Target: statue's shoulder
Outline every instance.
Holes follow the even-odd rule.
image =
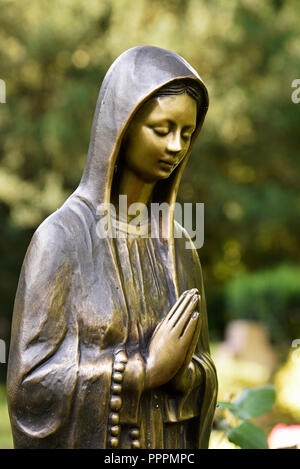
[[[62,251],[65,253],[74,251],[75,242],[78,243],[79,239],[84,236],[94,221],[94,217],[89,207],[77,197],[71,196],[62,206],[46,218],[39,226],[35,232],[32,239],[31,244],[35,249],[49,250],[53,249],[57,252]]]

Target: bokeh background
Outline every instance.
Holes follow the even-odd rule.
[[[0,338],[5,341],[7,361],[13,303],[22,262],[33,232],[46,217],[59,207],[78,185],[85,163],[96,99],[106,70],[117,56],[130,47],[147,44],[173,50],[188,60],[204,79],[210,93],[210,108],[204,126],[185,172],[179,194],[179,202],[205,203],[205,242],[199,253],[204,272],[212,347],[220,378],[220,400],[229,399],[245,387],[273,383],[276,388],[276,405],[272,412],[257,422],[267,434],[275,424],[300,424],[300,354],[296,351],[300,341],[300,191],[299,126],[300,104],[293,103],[291,83],[300,76],[300,4],[298,0],[140,0],[51,0],[0,0],[0,78],[6,82],[6,104],[0,104],[0,299]],[[6,363],[0,363],[0,447],[12,447],[5,395]],[[216,431],[211,447],[231,446],[221,432]]]

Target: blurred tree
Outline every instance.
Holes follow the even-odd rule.
[[[244,274],[229,281],[225,287],[226,315],[227,319],[246,319],[264,322],[268,329],[273,343],[282,344],[287,340],[287,347],[290,347],[291,341],[294,337],[300,337],[300,292],[299,285],[300,271],[299,267],[293,267],[281,264],[280,267],[248,274]]]
[[[298,243],[300,232],[299,160],[297,151],[299,146],[298,127],[300,107],[291,102],[291,84],[300,70],[299,29],[300,4],[297,0],[275,1],[232,0],[226,3],[219,0],[140,0],[136,3],[129,0],[91,0],[85,3],[78,0],[25,0],[21,3],[14,0],[1,0],[0,37],[0,78],[5,80],[7,88],[7,104],[0,104],[0,153],[1,157],[0,186],[1,265],[0,270],[1,316],[10,317],[20,268],[31,236],[38,224],[50,213],[60,206],[77,185],[84,167],[96,98],[105,72],[112,61],[124,50],[135,45],[150,44],[174,50],[190,61],[199,72],[209,87],[211,105],[204,128],[185,172],[179,195],[183,202],[205,202],[205,243],[199,254],[203,263],[212,330],[221,333],[225,321],[223,287],[231,279],[245,272],[273,266],[288,261],[297,263],[300,259]]]

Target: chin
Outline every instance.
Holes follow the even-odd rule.
[[[171,176],[171,175],[173,172],[175,168],[171,169],[173,170],[167,171],[162,171],[162,170],[157,173],[157,177],[158,181],[160,179],[166,179]]]
[[[141,174],[141,173],[138,175],[140,179],[144,181],[146,183],[152,184],[158,182],[159,180],[166,179],[170,176],[172,172],[167,173],[162,171],[158,171],[155,173],[145,173]]]
[[[169,177],[171,176],[172,172],[168,173],[170,174],[159,175],[161,176],[156,179],[159,180],[170,178]]]
[[[165,173],[161,173],[154,175],[156,176],[149,177],[149,180],[145,182],[147,182],[154,183],[160,181],[158,180],[163,180],[169,178],[172,173],[173,172],[171,172],[167,174]]]

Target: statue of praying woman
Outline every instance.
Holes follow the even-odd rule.
[[[186,449],[207,448],[216,405],[217,387],[216,371],[210,355],[207,317],[201,269],[196,248],[186,249],[186,242],[193,243],[186,230],[174,220],[174,207],[179,184],[192,147],[203,123],[208,106],[207,90],[199,75],[183,58],[172,52],[152,46],[141,46],[125,51],[110,67],[102,84],[95,112],[87,161],[79,186],[61,207],[41,224],[32,238],[21,272],[14,309],[8,371],[8,403],[15,448],[107,448]],[[147,208],[156,203],[168,207],[163,216],[152,221],[150,210],[136,228],[131,224],[134,204],[142,204]],[[115,207],[106,219],[114,230],[114,236],[102,236],[99,227],[103,219],[103,205]],[[167,226],[168,236],[162,231]]]

